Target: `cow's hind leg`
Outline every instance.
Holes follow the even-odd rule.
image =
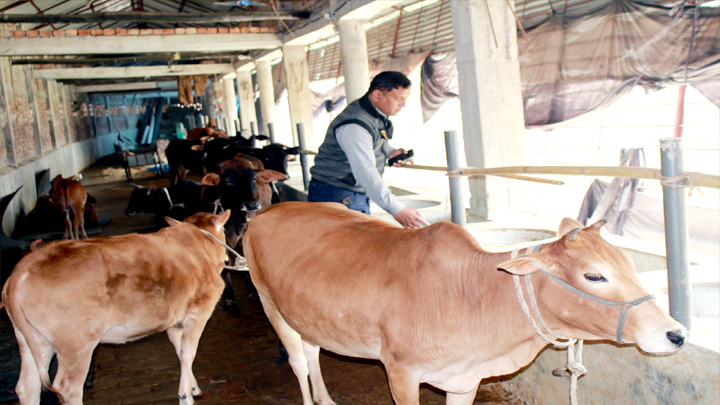
[[[53,388],[62,398],[62,405],[82,405],[84,383],[86,379],[92,359],[92,355],[98,341],[92,341],[79,348],[73,348],[71,343],[67,349],[58,350],[57,354],[58,366],[57,374],[53,383]]]
[[[288,352],[290,365],[298,380],[301,389],[303,400],[303,405],[313,405],[308,380],[309,371],[308,366],[308,361],[303,350],[303,345],[301,337],[296,331],[289,326],[277,309],[273,301],[260,291],[260,299],[263,305],[264,310],[269,320],[282,342]]]
[[[182,328],[178,327],[172,327],[167,330],[168,337],[171,342],[175,348],[178,358],[182,363],[182,334]],[[190,377],[193,397],[198,397],[202,395],[202,391],[200,390],[194,375],[190,369]]]
[[[21,370],[18,382],[16,386],[16,392],[21,404],[25,405],[32,404],[40,404],[41,391],[42,387],[40,374],[37,365],[26,340],[25,336],[15,327],[15,334],[18,342],[19,350],[21,357]],[[43,338],[39,338],[34,340],[41,352],[38,362],[47,370],[52,357],[54,353],[52,346]]]
[[[88,236],[84,227],[85,219],[85,205],[80,205],[74,212],[76,213],[75,218],[76,223],[74,228],[76,237],[78,239],[88,239]],[[79,230],[82,233],[78,233]]]
[[[182,330],[180,354],[181,370],[180,384],[178,396],[180,405],[194,405],[193,392],[193,387],[197,387],[197,383],[192,372],[192,365],[195,358],[199,341],[203,331],[215,305],[215,301],[208,300],[206,304],[209,308],[189,308],[190,315],[184,320]]]
[[[303,349],[308,362],[310,380],[312,385],[313,400],[320,405],[335,405],[330,396],[324,383],[320,368],[319,358],[320,348],[319,346],[303,341]]]
[[[64,239],[68,239],[72,240],[74,239],[72,231],[72,223],[70,219],[70,212],[68,209],[65,213],[64,223],[65,225],[65,231],[63,237]]]

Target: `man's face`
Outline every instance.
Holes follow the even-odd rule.
[[[398,114],[406,104],[406,100],[410,97],[411,89],[409,88],[397,88],[390,91],[374,90],[370,95],[370,99],[373,105],[384,114],[387,116],[394,116]]]

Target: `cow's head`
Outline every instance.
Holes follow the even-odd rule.
[[[500,264],[498,268],[516,275],[527,275],[533,273],[537,299],[541,314],[550,328],[564,336],[581,339],[617,339],[616,334],[621,334],[619,342],[635,342],[644,351],[655,354],[669,354],[677,351],[687,342],[688,330],[670,317],[649,294],[635,275],[634,263],[623,251],[604,240],[599,233],[604,220],[583,229],[582,224],[566,217],[561,223],[558,232],[559,240],[542,246],[539,252],[526,254]],[[629,307],[621,330],[621,308]]]
[[[134,188],[131,193],[128,204],[125,211],[125,215],[130,217],[134,216],[138,213],[152,213],[156,203],[153,188],[148,188],[132,184]]]
[[[216,238],[224,243],[226,242],[225,236],[224,227],[230,218],[232,213],[231,210],[227,210],[218,215],[202,212],[197,213],[183,220],[182,222],[189,223],[197,227],[210,233]],[[221,262],[226,261],[227,257],[224,247],[222,250],[218,249],[219,255],[217,259]],[[180,222],[174,219],[167,217],[164,218],[170,226],[177,226]]]

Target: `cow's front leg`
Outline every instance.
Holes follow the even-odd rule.
[[[394,362],[383,359],[381,354],[381,360],[385,365],[388,376],[389,383],[392,395],[396,405],[419,405],[419,391],[420,375],[407,369],[401,365]]]
[[[197,382],[192,372],[192,364],[194,360],[201,335],[214,307],[214,303],[208,310],[200,309],[189,309],[190,314],[183,323],[180,353],[181,370],[180,385],[178,395],[180,405],[194,405],[193,392],[193,387],[197,387]],[[197,388],[198,395],[202,393]]]
[[[183,332],[181,327],[172,327],[167,330],[168,337],[175,349],[179,360],[182,362],[181,350],[181,346],[182,336]],[[193,397],[198,397],[202,395],[202,391],[200,390],[194,375],[190,369],[190,371],[192,394]]]
[[[479,385],[479,381],[477,386],[469,392],[462,394],[455,394],[448,392],[446,395],[446,405],[472,405],[477,395],[477,390]]]

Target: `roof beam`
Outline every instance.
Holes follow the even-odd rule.
[[[43,69],[33,70],[33,79],[58,80],[63,80],[74,79],[78,80],[91,79],[123,78],[138,77],[177,76],[193,75],[228,74],[235,74],[235,70],[231,64],[200,64],[196,65],[150,66],[118,67],[73,68]]]
[[[179,60],[174,59],[172,54],[167,53],[150,55],[140,55],[121,57],[86,57],[67,59],[69,58],[47,58],[39,59],[35,58],[29,59],[11,59],[12,65],[45,65],[49,64],[80,65],[117,65],[142,62],[167,62],[171,59],[178,65],[181,61],[200,60],[249,60],[250,56],[240,55],[236,52],[230,53],[213,54],[199,53],[186,53],[182,54]]]
[[[112,36],[45,37],[25,37],[21,38],[7,37],[0,37],[0,56],[61,55],[104,54],[170,53],[179,52],[239,52],[256,49],[275,49],[282,46],[282,42],[277,34],[265,33],[242,33],[240,34],[206,34],[184,35],[145,35],[124,37]]]
[[[309,17],[310,12],[304,11],[295,11],[290,13],[284,12],[277,14],[269,12],[218,13],[193,14],[189,13],[151,13],[129,12],[108,12],[73,14],[0,14],[0,23],[33,23],[44,24],[67,23],[102,23],[119,21],[124,22],[154,22],[177,23],[202,23],[209,24],[277,20],[296,20]]]

